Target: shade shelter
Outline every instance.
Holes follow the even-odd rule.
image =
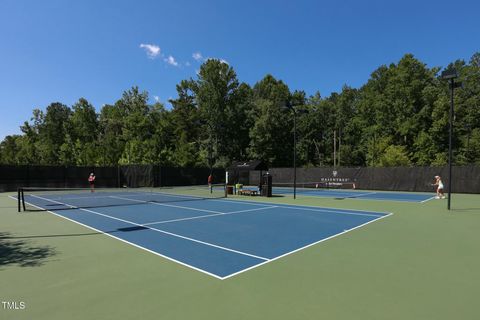
[[[268,171],[268,167],[263,161],[259,160],[253,160],[251,161],[242,161],[234,162],[231,166],[227,168],[229,179],[228,184],[235,184],[239,183],[243,185],[250,185],[250,171],[259,171],[259,181],[261,181],[262,174],[264,171]]]

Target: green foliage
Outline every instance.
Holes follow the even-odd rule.
[[[8,164],[19,164],[17,157],[18,152],[19,153],[20,149],[20,145],[19,140],[23,137],[16,135],[12,136],[7,136],[0,144],[0,159],[1,163]]]
[[[467,157],[469,163],[474,163],[478,165],[480,165],[480,128],[476,128],[471,132],[471,136],[466,138],[470,141],[467,141],[466,145],[468,146],[466,149],[466,159]]]
[[[385,167],[402,166],[410,166],[411,162],[408,156],[405,146],[389,145],[384,151],[382,155],[379,160],[379,166]]]
[[[170,101],[172,108],[167,110],[161,103],[149,104],[149,94],[133,87],[122,94],[121,98],[112,105],[104,105],[98,112],[86,99],[80,98],[72,107],[56,102],[49,105],[43,110],[34,109],[30,120],[21,125],[22,135],[7,136],[0,144],[0,164],[104,165],[131,164],[153,164],[187,166],[226,166],[234,160],[262,159],[272,166],[293,166],[293,111],[284,108],[288,103],[296,109],[297,143],[297,166],[373,166],[445,165],[448,160],[448,145],[450,94],[448,83],[438,78],[440,67],[429,68],[411,54],[407,54],[396,63],[381,66],[374,70],[365,85],[358,89],[344,86],[341,91],[324,98],[318,92],[309,97],[301,90],[291,92],[286,84],[271,75],[267,75],[252,86],[239,81],[233,67],[219,60],[209,59],[201,66],[196,79],[183,80],[176,86],[178,97]],[[455,113],[453,146],[454,162],[458,164],[480,164],[480,53],[475,53],[468,62],[457,60],[449,65],[457,68],[463,88],[455,91]]]
[[[432,166],[436,166],[440,167],[441,166],[445,166],[448,162],[448,156],[447,152],[440,152],[436,154],[435,157],[431,163]]]
[[[424,131],[421,131],[418,135],[414,143],[414,160],[417,165],[421,166],[425,166],[431,164],[434,159],[436,158],[436,154],[439,149],[431,135]]]
[[[280,80],[276,80],[272,75],[268,75],[253,87],[253,109],[251,114],[253,126],[250,130],[250,145],[248,151],[249,158],[263,160],[273,166],[289,166],[292,162],[292,151],[293,137],[291,131],[293,127],[293,117],[289,110],[285,110],[286,103],[290,100],[290,93],[288,87]]]
[[[206,156],[206,163],[211,164],[222,156],[232,155],[230,148],[233,144],[234,137],[230,132],[239,126],[238,120],[236,106],[238,102],[239,83],[235,71],[228,64],[216,59],[208,59],[201,67],[198,76],[198,80],[191,82],[193,91],[195,95],[198,108],[199,118],[202,128],[199,137],[202,141],[200,148]]]

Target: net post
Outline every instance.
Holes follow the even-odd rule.
[[[21,188],[21,200],[23,208],[23,211],[27,211],[26,210],[24,195],[24,190],[25,189]]]
[[[21,195],[20,188],[17,188],[17,198],[18,212],[21,212]]]
[[[225,195],[224,195],[226,199],[228,196],[228,188],[229,174],[228,170],[225,170],[225,182],[224,187]]]

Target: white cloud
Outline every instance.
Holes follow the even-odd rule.
[[[203,58],[202,54],[200,52],[196,52],[192,54],[193,59],[195,59],[197,61],[201,61]]]
[[[173,56],[169,55],[171,56],[169,56],[163,60],[165,61],[165,62],[169,64],[177,67],[179,65],[178,63]]]
[[[140,44],[140,48],[144,49],[146,51],[147,55],[150,59],[154,59],[161,54],[161,50],[159,46],[151,44]]]
[[[157,102],[161,101],[160,100],[160,97],[158,96],[154,96],[154,100]]]

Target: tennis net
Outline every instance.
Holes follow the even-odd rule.
[[[35,211],[64,210],[82,208],[91,208],[120,206],[139,205],[149,203],[165,203],[174,202],[193,201],[222,198],[226,197],[225,184],[215,184],[210,186],[206,185],[182,186],[151,188],[97,188],[93,191],[87,188],[47,188],[25,187],[18,189],[18,211]]]

